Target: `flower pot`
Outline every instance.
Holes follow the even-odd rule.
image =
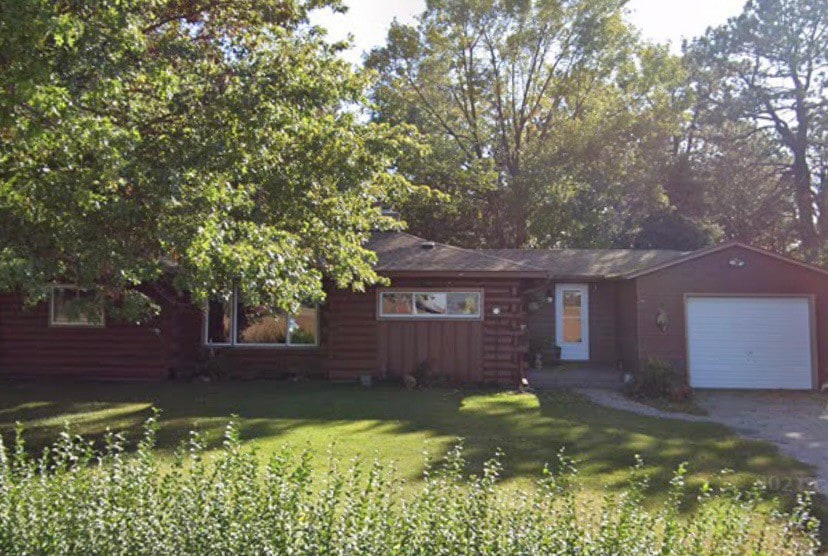
[[[554,361],[559,361],[561,360],[562,348],[559,346],[552,346],[551,350],[553,354]]]

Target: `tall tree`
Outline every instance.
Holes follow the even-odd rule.
[[[595,232],[627,207],[642,202],[660,202],[660,185],[653,186],[652,176],[639,180],[654,164],[640,164],[641,155],[654,145],[666,151],[664,136],[678,127],[680,94],[676,94],[682,67],[662,49],[641,45],[623,18],[623,0],[430,0],[418,26],[393,25],[386,46],[371,53],[366,64],[382,75],[374,94],[378,121],[414,123],[431,146],[430,155],[400,167],[413,181],[430,184],[452,195],[455,202],[435,216],[449,220],[438,224],[425,205],[404,214],[413,225],[438,227],[472,243],[502,246],[612,241],[612,234]],[[642,188],[622,193],[620,185]]]
[[[720,228],[723,238],[737,240],[784,253],[789,252],[797,242],[796,205],[792,192],[791,175],[785,171],[787,163],[785,154],[771,135],[762,132],[752,133],[750,127],[743,122],[725,122],[715,121],[705,123],[698,129],[697,140],[688,158],[695,167],[695,180],[703,185],[705,200],[704,219]]]
[[[825,116],[828,106],[828,6],[824,0],[749,0],[741,15],[714,29],[691,45],[689,55],[695,64],[709,73],[708,81],[721,85],[707,89],[707,104],[721,113],[724,120],[751,123],[750,133],[770,132],[784,149],[787,156],[788,183],[795,202],[798,242],[805,257],[814,261],[828,238],[828,127]]]
[[[344,287],[359,287],[378,278],[370,266],[374,255],[361,246],[372,229],[394,225],[380,214],[379,205],[409,189],[403,177],[390,171],[400,150],[411,144],[402,131],[377,122],[365,125],[344,105],[361,102],[368,82],[337,57],[339,47],[326,43],[323,32],[307,24],[308,10],[329,3],[324,0],[246,0],[238,3],[201,0],[97,0],[86,2],[3,0],[0,6],[0,288],[19,288],[34,296],[46,282],[61,281],[97,289],[105,298],[135,295],[136,285],[157,280],[174,267],[175,285],[199,298],[225,293],[237,282],[246,296],[293,310],[302,300],[321,299],[324,276]]]

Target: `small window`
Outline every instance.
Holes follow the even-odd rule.
[[[103,306],[97,298],[94,291],[85,290],[69,286],[56,286],[51,288],[50,311],[49,326],[74,327],[103,327],[105,323]]]
[[[206,343],[210,345],[270,347],[299,346],[312,347],[318,345],[318,308],[314,305],[304,305],[296,315],[289,315],[280,310],[262,305],[246,305],[233,296],[235,301],[212,301],[208,303],[206,314]]]
[[[447,294],[447,301],[448,313],[452,315],[477,316],[480,314],[480,295],[476,292],[451,292]]]
[[[386,316],[403,315],[412,315],[414,312],[413,295],[410,293],[383,292],[381,299],[381,314]]]
[[[481,315],[481,293],[477,291],[455,292],[434,290],[436,291],[380,291],[379,298],[379,317],[392,319],[396,318],[419,319],[479,319]]]
[[[415,294],[415,312],[419,315],[447,315],[447,294],[444,292],[436,292],[434,293],[419,293]]]

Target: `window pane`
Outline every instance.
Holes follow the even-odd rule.
[[[317,324],[318,312],[316,306],[303,306],[300,311],[296,316],[290,318],[290,345],[313,345],[317,343]]]
[[[447,294],[441,292],[439,293],[419,293],[415,294],[415,308],[417,314],[434,315],[445,315],[447,312]]]
[[[575,317],[580,318],[581,312],[581,292],[577,291],[563,291],[563,313],[564,317]]]
[[[567,343],[580,343],[582,340],[581,318],[563,318],[563,341]]]
[[[582,343],[582,295],[580,291],[576,290],[564,290],[562,293],[563,308],[562,317],[563,332],[562,336],[565,343]]]
[[[231,337],[232,302],[228,301],[222,301],[216,300],[210,302],[208,306],[208,315],[207,342],[216,344],[231,343]]]
[[[96,297],[94,291],[84,290],[68,287],[57,287],[52,289],[52,306],[51,325],[102,326],[104,323],[103,309]]]
[[[479,294],[475,292],[451,292],[447,294],[447,300],[448,314],[453,315],[479,315],[480,311],[479,304]]]
[[[285,344],[287,337],[287,320],[283,312],[263,306],[245,306],[237,304],[237,343],[244,344]]]
[[[411,293],[382,292],[382,299],[381,314],[386,315],[409,315],[413,313],[413,297]]]

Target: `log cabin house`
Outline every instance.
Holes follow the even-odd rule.
[[[278,378],[297,374],[347,382],[365,375],[388,380],[419,372],[442,377],[453,383],[518,385],[530,364],[529,350],[551,354],[558,345],[563,362],[589,362],[617,366],[635,372],[649,359],[665,360],[695,388],[817,389],[825,383],[828,366],[828,271],[743,244],[728,243],[692,252],[660,250],[471,250],[434,242],[402,232],[375,233],[368,245],[378,256],[377,270],[391,283],[359,293],[328,288],[326,303],[289,315],[236,302],[194,306],[183,297],[157,287],[154,296],[162,301],[161,315],[151,323],[136,325],[108,319],[105,314],[71,315],[64,310],[65,296],[83,294],[65,287],[54,287],[50,301],[28,310],[13,292],[0,296],[0,377],[72,377],[98,379],[160,379],[188,376],[213,369],[238,377]]]

